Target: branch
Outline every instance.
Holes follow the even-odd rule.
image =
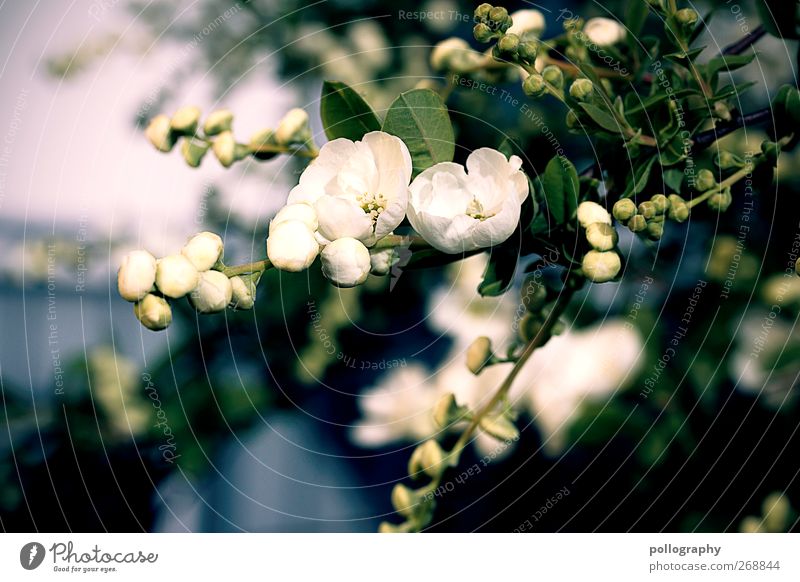
[[[698,133],[693,139],[692,147],[693,151],[707,148],[716,141],[729,134],[745,126],[755,124],[764,123],[772,119],[772,111],[769,107],[744,115],[736,114],[734,118],[729,121],[720,123],[708,130]]]
[[[760,25],[737,41],[727,46],[721,51],[720,55],[733,55],[740,54],[767,34],[766,29],[761,25]]]

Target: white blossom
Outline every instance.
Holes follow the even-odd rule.
[[[156,279],[156,286],[161,293],[172,298],[180,298],[194,290],[199,281],[199,272],[191,262],[182,254],[175,254],[162,258],[157,262]]]
[[[156,259],[149,252],[142,250],[134,250],[125,256],[118,271],[118,288],[120,296],[127,301],[137,301],[141,299],[152,290],[155,283],[156,273]]]
[[[316,231],[318,227],[318,222],[317,215],[314,209],[310,204],[304,203],[297,203],[295,204],[289,204],[280,209],[275,216],[270,222],[269,227],[269,233],[272,233],[273,229],[278,225],[289,220],[298,220],[304,223],[312,231]]]
[[[305,202],[313,206],[318,216],[318,231],[323,243],[345,237],[354,238],[369,246],[396,228],[404,218],[408,200],[408,188],[412,171],[411,157],[406,146],[399,138],[376,130],[365,135],[361,141],[354,142],[344,138],[332,140],[322,147],[318,156],[304,171],[288,198],[290,204]]]
[[[199,271],[206,271],[212,268],[221,257],[224,246],[222,239],[217,234],[210,232],[201,232],[192,237],[180,251],[194,266]]]
[[[366,280],[371,268],[371,262],[369,250],[360,241],[347,237],[337,239],[326,246],[321,252],[322,274],[336,286],[346,288],[353,287],[362,283]]]
[[[508,34],[515,34],[525,39],[527,34],[539,38],[545,29],[545,19],[543,15],[540,11],[533,9],[522,9],[512,13],[511,16],[513,23],[511,27],[505,32]]]
[[[319,245],[312,230],[303,222],[299,220],[288,220],[279,224],[272,229],[267,239],[267,255],[269,260],[278,269],[291,272],[297,272],[307,269],[314,261],[319,253]]]
[[[232,297],[232,285],[230,279],[220,271],[210,270],[201,273],[199,283],[196,288],[192,291],[189,298],[192,305],[199,313],[214,313],[224,310],[231,301]]]
[[[230,278],[232,290],[232,295],[230,303],[230,307],[236,310],[246,310],[251,309],[254,305],[256,294],[256,286],[254,282],[251,278],[243,278],[239,276],[235,276]]]
[[[592,42],[601,47],[613,45],[625,39],[626,35],[626,29],[617,21],[609,18],[599,17],[589,19],[585,24],[583,31]]]
[[[590,224],[597,223],[602,223],[611,225],[612,221],[610,213],[601,205],[595,202],[589,201],[584,201],[577,207],[577,217],[580,224],[583,228],[587,228]]]
[[[512,156],[508,161],[503,154],[490,148],[481,148],[471,153],[467,159],[466,167],[450,162],[439,163],[423,171],[410,185],[411,195],[408,208],[408,218],[414,228],[434,247],[446,253],[460,253],[499,244],[507,239],[515,230],[519,221],[521,206],[529,192],[528,180],[520,169],[522,162],[518,156]]]

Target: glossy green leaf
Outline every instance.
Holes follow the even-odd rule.
[[[381,122],[369,105],[357,92],[343,82],[325,81],[323,85],[320,110],[324,130],[328,139],[345,138],[355,141],[359,140],[367,133],[381,129]]]
[[[540,178],[541,185],[543,190],[549,213],[553,218],[556,225],[561,225],[571,220],[577,208],[579,193],[579,181],[577,171],[572,163],[567,158],[556,156],[547,165],[544,173]]]

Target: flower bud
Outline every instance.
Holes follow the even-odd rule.
[[[602,252],[593,250],[585,254],[582,263],[582,268],[585,276],[590,280],[596,283],[603,283],[613,280],[617,275],[621,269],[621,261],[619,255],[613,251]]]
[[[800,275],[800,259],[798,259],[795,263],[795,272],[799,277]]]
[[[182,140],[181,147],[181,154],[188,165],[192,167],[199,167],[204,157],[210,146],[206,143],[202,141],[187,137]]]
[[[715,193],[708,199],[707,204],[710,209],[722,212],[726,211],[732,203],[732,196],[730,190],[726,188],[725,190]]]
[[[700,192],[705,192],[716,186],[716,181],[714,175],[710,170],[706,169],[701,169],[697,174],[695,182],[695,189]]]
[[[721,150],[716,153],[714,161],[717,166],[722,170],[736,169],[744,167],[744,161],[733,153],[725,150]]]
[[[532,73],[523,81],[522,87],[525,94],[531,97],[537,97],[541,96],[547,92],[547,87],[544,79],[542,75],[536,73]]]
[[[580,126],[580,119],[576,112],[572,109],[569,109],[566,114],[565,123],[568,129],[574,129]]]
[[[231,129],[233,118],[233,113],[228,110],[218,110],[211,113],[206,119],[203,130],[207,136],[214,136]]]
[[[623,198],[616,202],[612,210],[614,216],[618,221],[623,222],[627,221],[637,214],[637,209],[635,203],[631,200],[627,198]]]
[[[588,19],[583,28],[583,31],[590,41],[600,47],[611,46],[625,39],[626,35],[626,29],[618,22],[612,19],[601,17]]]
[[[278,144],[284,146],[294,143],[304,143],[310,139],[309,120],[308,114],[302,109],[298,108],[294,108],[287,113],[279,123],[275,133],[275,139]]]
[[[516,34],[523,38],[534,37],[540,37],[545,29],[545,19],[543,15],[539,10],[531,9],[524,9],[513,12],[510,16],[513,23],[507,32]]]
[[[491,4],[486,3],[482,3],[475,9],[474,14],[475,19],[479,20],[483,20],[488,18],[491,10],[493,8]]]
[[[583,228],[587,228],[589,224],[599,222],[611,225],[610,224],[612,223],[611,216],[605,208],[596,202],[586,201],[580,204],[577,209],[577,217],[580,224]]]
[[[192,263],[182,254],[176,254],[162,258],[157,262],[156,279],[156,285],[159,291],[164,295],[173,298],[180,298],[194,290],[198,283],[200,277],[199,273]]]
[[[437,426],[444,428],[455,422],[465,420],[468,412],[467,408],[457,404],[455,397],[452,393],[447,393],[440,397],[433,409],[433,419]]]
[[[478,375],[485,367],[489,362],[493,356],[491,340],[488,337],[482,336],[474,340],[467,350],[466,357],[466,361],[467,367],[473,374]]]
[[[597,222],[589,225],[586,230],[586,239],[593,248],[598,251],[608,251],[614,248],[618,241],[618,234],[612,225]]]
[[[431,53],[430,60],[431,65],[434,70],[440,71],[449,69],[455,60],[462,58],[463,53],[471,50],[467,42],[460,38],[453,37],[440,42],[436,45]]]
[[[541,331],[544,325],[544,321],[540,313],[537,313],[528,311],[519,322],[518,335],[521,341],[526,344],[533,340]]]
[[[369,251],[364,244],[354,238],[344,237],[336,240],[327,245],[321,253],[322,273],[327,278],[336,286],[346,288],[357,286],[367,279],[371,266]]]
[[[236,159],[236,143],[232,131],[223,131],[214,139],[212,148],[217,158],[223,166],[227,168],[231,166]]]
[[[193,290],[189,296],[189,300],[192,306],[200,313],[208,314],[223,311],[232,300],[232,285],[230,279],[220,271],[210,270],[200,273],[200,278],[198,286]]]
[[[488,18],[494,23],[499,26],[504,25],[509,18],[509,14],[506,8],[502,7],[492,7],[489,12]]]
[[[511,420],[507,417],[503,415],[495,416],[490,416],[486,415],[481,419],[479,425],[482,430],[488,434],[501,441],[507,442],[516,440],[519,436],[519,431]]]
[[[647,227],[647,233],[648,237],[652,240],[660,240],[663,235],[664,227],[663,222],[654,222],[648,222]]]
[[[539,45],[537,42],[531,41],[525,41],[520,44],[517,51],[518,57],[529,63],[534,63],[538,53]]]
[[[776,492],[767,496],[762,503],[762,512],[764,525],[769,532],[784,532],[790,524],[791,518],[791,508],[788,500],[782,493]]]
[[[523,283],[521,291],[521,299],[527,310],[533,313],[538,313],[546,305],[548,296],[547,288],[536,280],[534,275],[529,275]]]
[[[308,268],[314,261],[319,253],[319,246],[313,232],[305,223],[298,220],[287,220],[274,227],[267,238],[267,255],[271,263],[278,269],[291,272],[299,272]]]
[[[306,225],[312,231],[316,231],[318,227],[318,222],[317,213],[311,205],[304,203],[289,204],[281,208],[269,224],[269,233],[271,234],[274,228],[280,224],[292,220],[298,220]]]
[[[184,106],[177,110],[171,120],[171,129],[175,132],[185,135],[191,135],[196,132],[198,123],[201,113],[200,108],[193,106]]]
[[[399,482],[393,489],[391,495],[391,501],[394,508],[399,514],[405,517],[410,517],[413,513],[417,502],[414,494],[409,488]]]
[[[679,196],[675,194],[672,194],[668,197],[670,204],[668,215],[670,219],[680,223],[688,219],[690,213],[690,209],[684,200]]]
[[[777,143],[769,140],[764,140],[761,144],[761,148],[762,152],[767,160],[773,165],[777,165],[777,162],[780,151],[780,148]]]
[[[251,137],[248,144],[249,149],[253,156],[260,160],[269,160],[279,154],[273,151],[265,151],[265,149],[274,148],[277,144],[274,131],[269,128],[255,132]]]
[[[739,529],[740,533],[763,533],[762,523],[760,518],[753,516],[746,516],[740,524]]]
[[[443,464],[444,458],[444,453],[437,441],[433,439],[429,439],[417,447],[412,454],[408,466],[409,475],[415,479],[421,472],[427,474],[430,478],[435,478],[439,476],[444,468]]]
[[[118,272],[118,290],[121,297],[127,301],[137,301],[141,299],[153,289],[156,276],[156,259],[149,252],[142,250],[136,250],[128,253],[123,259]]]
[[[479,23],[474,26],[473,31],[474,38],[479,42],[483,43],[487,43],[494,37],[495,33],[491,30],[489,26],[484,23]]]
[[[639,204],[638,210],[640,215],[642,215],[645,219],[649,220],[653,218],[658,214],[656,205],[650,201],[646,201]]]
[[[569,92],[570,96],[577,100],[582,102],[587,101],[590,99],[594,91],[593,83],[589,79],[579,78],[574,81],[570,87]]]
[[[145,135],[154,147],[160,151],[165,152],[170,152],[175,143],[175,137],[171,130],[170,122],[170,118],[163,113],[152,118],[145,130]]]
[[[253,308],[256,295],[256,282],[250,277],[235,276],[230,278],[232,290],[232,295],[230,303],[230,307],[236,310],[248,310]]]
[[[370,249],[370,271],[373,275],[382,276],[388,275],[391,271],[391,268],[398,262],[399,258],[395,249],[393,248],[388,248],[384,249]]]
[[[507,34],[500,38],[497,44],[499,51],[506,56],[515,56],[520,43],[520,40],[518,36],[514,34]]]
[[[655,207],[657,215],[663,215],[670,207],[670,202],[668,198],[663,194],[657,194],[652,196],[650,201]]]
[[[694,25],[698,21],[699,17],[698,13],[694,10],[690,8],[684,8],[679,10],[675,13],[675,17],[678,22],[685,26],[690,27]]]
[[[194,266],[199,271],[206,271],[215,266],[222,256],[224,245],[222,239],[217,234],[210,232],[202,232],[193,236],[180,251]]]
[[[563,89],[564,83],[564,78],[563,73],[560,68],[554,65],[549,65],[543,69],[542,74],[545,80],[550,84],[559,89]]]
[[[134,313],[136,318],[147,328],[153,331],[159,331],[168,327],[172,321],[172,311],[167,301],[162,297],[151,294],[147,294],[139,301],[134,304]]]
[[[641,214],[637,214],[630,219],[627,225],[630,230],[635,233],[643,232],[647,227],[647,220]]]

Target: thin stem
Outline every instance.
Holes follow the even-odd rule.
[[[767,34],[767,32],[763,25],[760,25],[753,30],[749,32],[739,40],[723,48],[720,55],[735,55],[740,54]]]
[[[737,114],[734,118],[729,121],[720,123],[708,130],[699,133],[693,138],[692,143],[693,147],[706,148],[723,137],[745,126],[767,122],[771,120],[773,113],[769,107],[742,116]]]
[[[273,267],[272,264],[268,259],[262,259],[262,260],[235,266],[226,266],[220,271],[228,277],[229,277],[260,272],[261,273]]]

